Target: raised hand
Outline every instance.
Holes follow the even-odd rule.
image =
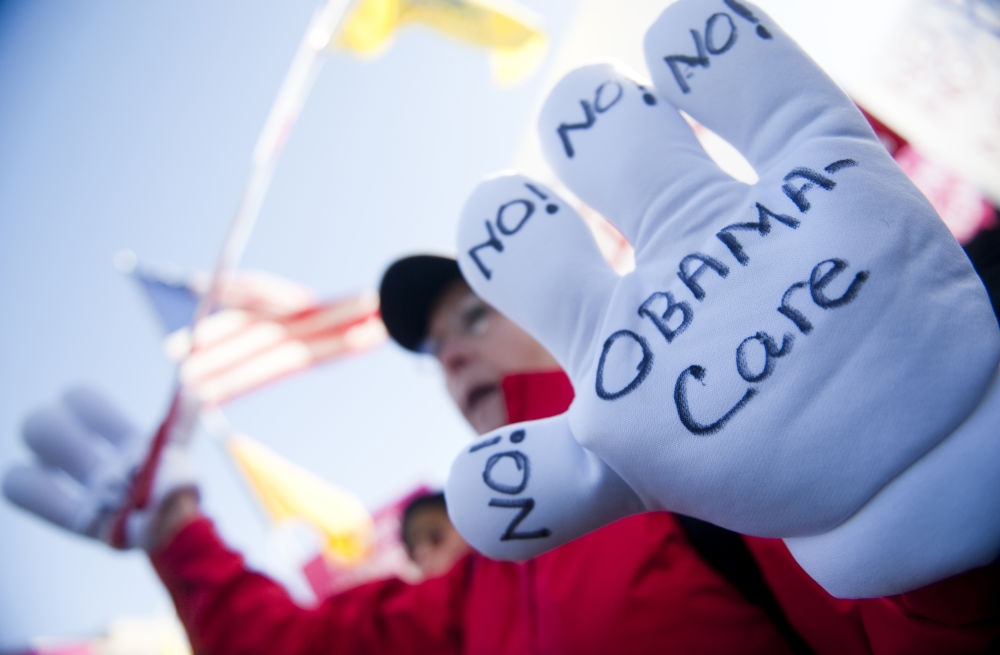
[[[465,206],[458,238],[459,265],[475,292],[519,323],[551,351],[573,380],[577,400],[563,417],[508,427],[459,455],[448,486],[449,509],[460,531],[475,547],[496,558],[523,558],[554,547],[619,517],[645,509],[687,513],[746,534],[786,538],[798,560],[820,583],[839,595],[880,595],[901,591],[989,561],[1000,551],[1000,477],[963,464],[972,458],[1000,464],[997,424],[980,417],[1000,415],[1000,333],[982,284],[944,224],[883,148],[856,107],[770,19],[751,5],[730,0],[683,0],[670,6],[646,34],[645,50],[652,84],[607,64],[574,70],[555,87],[541,113],[538,135],[550,164],[570,190],[615,223],[636,250],[636,271],[620,278],[605,264],[579,216],[550,189],[521,175],[500,175],[479,185]],[[706,155],[678,110],[682,110],[736,146],[758,173],[755,185],[735,181]],[[923,552],[898,553],[903,544],[919,540]],[[949,536],[949,526],[977,524]]]
[[[143,508],[123,513],[133,487],[135,473],[146,457],[152,436],[136,429],[109,400],[92,389],[83,387],[68,390],[58,402],[33,412],[24,423],[23,434],[26,443],[35,455],[35,462],[13,466],[4,474],[3,494],[20,507],[62,528],[124,548],[153,546],[151,539],[154,518],[161,502],[177,491],[196,488],[184,449],[176,444],[168,444],[162,451],[149,498]]]

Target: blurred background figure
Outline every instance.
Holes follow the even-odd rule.
[[[407,553],[420,570],[424,577],[432,577],[447,572],[460,559],[470,551],[470,547],[454,527],[448,516],[443,492],[436,492],[416,497],[405,507],[401,527],[401,537],[406,547]]]

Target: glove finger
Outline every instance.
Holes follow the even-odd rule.
[[[115,458],[108,445],[97,439],[82,425],[77,421],[77,417],[66,406],[59,405],[36,411],[26,419],[22,431],[25,442],[46,466],[64,471],[86,487],[101,483],[111,474],[122,468],[119,460]]]
[[[571,375],[593,341],[602,314],[618,277],[603,258],[590,232],[577,213],[549,189],[520,175],[504,175],[484,181],[473,191],[464,208],[458,236],[458,263],[467,282],[479,296],[516,322],[538,340]]]
[[[669,6],[647,32],[644,44],[647,64],[659,93],[736,147],[759,172],[768,168],[775,159],[787,157],[789,148],[798,147],[812,137],[827,135],[852,136],[875,139],[870,127],[847,96],[822,71],[767,15],[743,0],[715,2],[683,0]]]
[[[544,104],[539,121],[539,138],[545,156],[564,184],[583,200],[613,222],[636,249],[652,242],[656,233],[665,231],[664,221],[655,218],[683,214],[686,222],[709,217],[720,200],[744,186],[721,171],[701,147],[689,125],[671,104],[658,97],[623,70],[607,64],[597,64],[572,71],[557,84]]]
[[[6,472],[3,481],[3,493],[14,504],[60,527],[80,533],[84,532],[90,521],[92,513],[92,506],[82,494],[72,492],[58,482],[53,472],[26,465],[17,465]]]
[[[63,402],[75,415],[80,423],[94,433],[101,436],[122,452],[130,452],[133,443],[140,435],[133,425],[106,396],[91,388],[82,386],[69,389],[63,394]]]
[[[642,511],[642,503],[632,490],[602,461],[575,441],[564,415],[538,421],[507,426],[462,451],[454,461],[445,491],[449,514],[457,529],[472,546],[489,557],[506,560],[527,559],[567,542],[620,518]]]

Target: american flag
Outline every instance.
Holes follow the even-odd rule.
[[[206,406],[217,406],[258,387],[340,356],[365,351],[385,341],[385,330],[379,317],[377,295],[373,292],[361,293],[323,302],[318,300],[304,287],[271,274],[257,271],[238,271],[222,281],[218,309],[201,321],[193,332],[194,349],[190,324],[199,298],[207,289],[208,277],[197,275],[188,277],[173,275],[133,266],[127,270],[143,289],[168,333],[165,340],[165,350],[170,359],[180,364],[180,379]]]

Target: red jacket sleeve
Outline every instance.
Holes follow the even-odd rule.
[[[908,593],[891,597],[857,601],[863,622],[875,655],[933,655],[939,653],[984,653],[1000,647],[1000,561],[989,566],[973,570]]]
[[[469,574],[468,560],[462,562],[446,575],[414,585],[395,579],[377,581],[334,595],[315,607],[306,608],[296,604],[279,584],[261,574],[248,570],[241,556],[224,545],[208,519],[200,518],[186,525],[165,548],[151,556],[154,568],[170,593],[195,653],[293,655],[312,653],[346,654],[361,653],[459,653],[462,640],[461,626],[463,602]]]
[[[1000,563],[966,573],[905,594],[891,597],[856,600],[837,599],[829,595],[800,568],[781,540],[744,537],[766,579],[793,626],[812,646],[843,654],[912,655],[946,653],[950,655],[985,653],[1000,645]]]

